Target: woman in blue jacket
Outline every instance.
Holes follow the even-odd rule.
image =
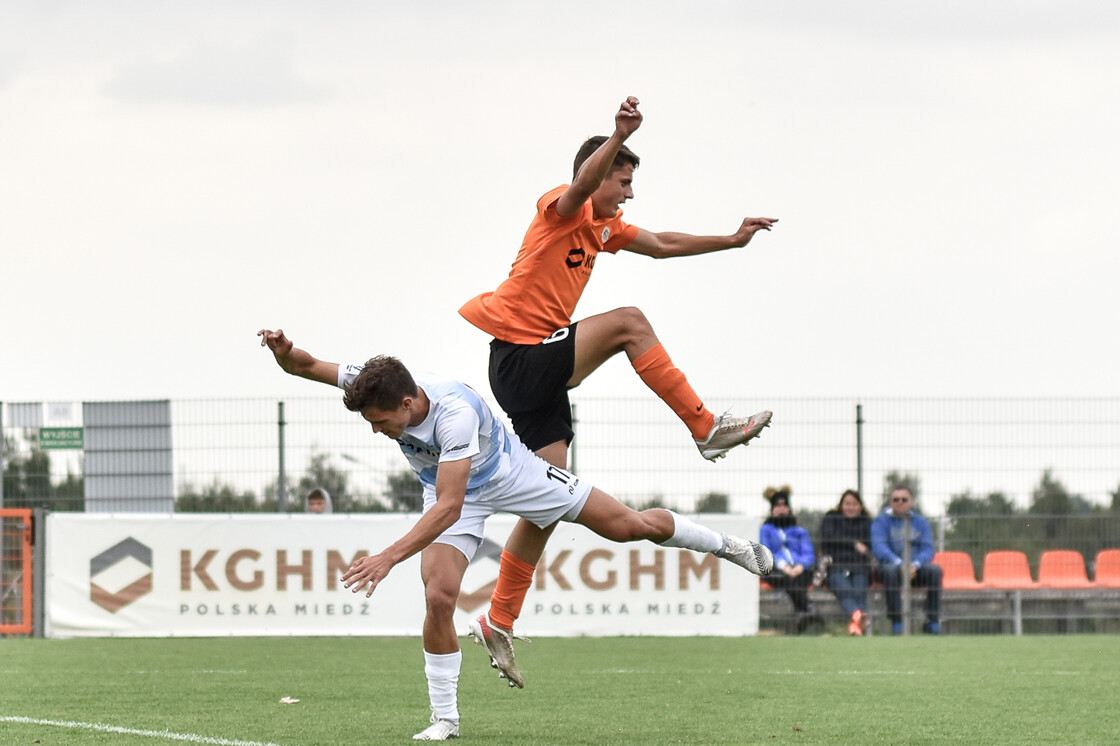
[[[796,615],[796,628],[798,633],[802,632],[814,621],[821,620],[809,599],[808,592],[812,579],[815,556],[812,541],[808,531],[799,525],[789,506],[790,486],[778,488],[768,487],[764,493],[771,506],[770,515],[760,529],[760,543],[770,549],[774,556],[774,572],[764,578],[772,587],[784,590],[792,601]]]

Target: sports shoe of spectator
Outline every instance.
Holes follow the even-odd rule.
[[[458,721],[437,718],[433,711],[430,722],[432,723],[429,727],[413,736],[413,740],[428,741],[440,741],[453,739],[459,737],[459,726]]]
[[[903,630],[902,622],[892,622],[891,630],[893,635],[901,635]]]
[[[935,635],[939,635],[941,631],[940,627],[939,622],[933,621],[927,621],[923,628],[923,631],[928,634]]]
[[[849,635],[860,636],[864,635],[864,631],[867,620],[867,617],[862,610],[858,609],[852,613],[850,622],[848,626]]]
[[[475,640],[476,644],[484,645],[490,657],[492,667],[498,670],[500,678],[507,678],[510,687],[524,688],[524,680],[516,665],[512,641],[515,637],[529,643],[527,638],[517,637],[510,631],[503,630],[492,623],[487,612],[469,622],[469,633]]]
[[[723,545],[721,549],[713,553],[718,557],[728,560],[746,569],[753,574],[761,576],[769,575],[773,571],[774,563],[773,555],[767,547],[749,540],[744,540],[722,533]]]
[[[765,410],[745,419],[732,417],[726,412],[716,418],[712,428],[705,439],[694,441],[702,456],[706,459],[713,461],[723,457],[732,447],[744,444],[759,435],[762,430],[769,425],[772,414],[770,410]]]

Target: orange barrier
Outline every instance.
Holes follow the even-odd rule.
[[[32,510],[24,508],[0,509],[0,634],[32,634],[32,629]]]

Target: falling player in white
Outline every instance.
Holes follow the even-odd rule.
[[[278,329],[257,332],[285,372],[344,389],[344,406],[361,414],[374,431],[396,441],[423,485],[424,514],[406,534],[378,554],[357,559],[343,575],[344,586],[369,597],[395,565],[420,551],[427,610],[422,636],[432,716],[430,727],[414,736],[415,740],[444,740],[459,736],[457,685],[462,657],[452,618],[466,567],[483,540],[484,520],[497,511],[520,516],[543,528],[561,520],[582,524],[603,537],[618,542],[651,541],[660,545],[713,553],[762,576],[773,568],[772,554],[759,544],[723,535],[665,509],[634,510],[575,475],[534,455],[497,419],[484,400],[466,384],[426,374],[414,377],[395,357],[378,356],[361,365],[343,365],[323,361],[298,348]]]

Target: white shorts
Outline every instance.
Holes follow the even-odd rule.
[[[542,529],[560,520],[573,521],[581,512],[593,486],[589,481],[548,463],[531,452],[517,438],[512,438],[509,471],[503,478],[467,492],[460,519],[433,541],[457,547],[470,562],[484,538],[484,522],[491,514],[505,512],[527,519]],[[435,488],[424,487],[424,511],[429,510],[436,502]]]

